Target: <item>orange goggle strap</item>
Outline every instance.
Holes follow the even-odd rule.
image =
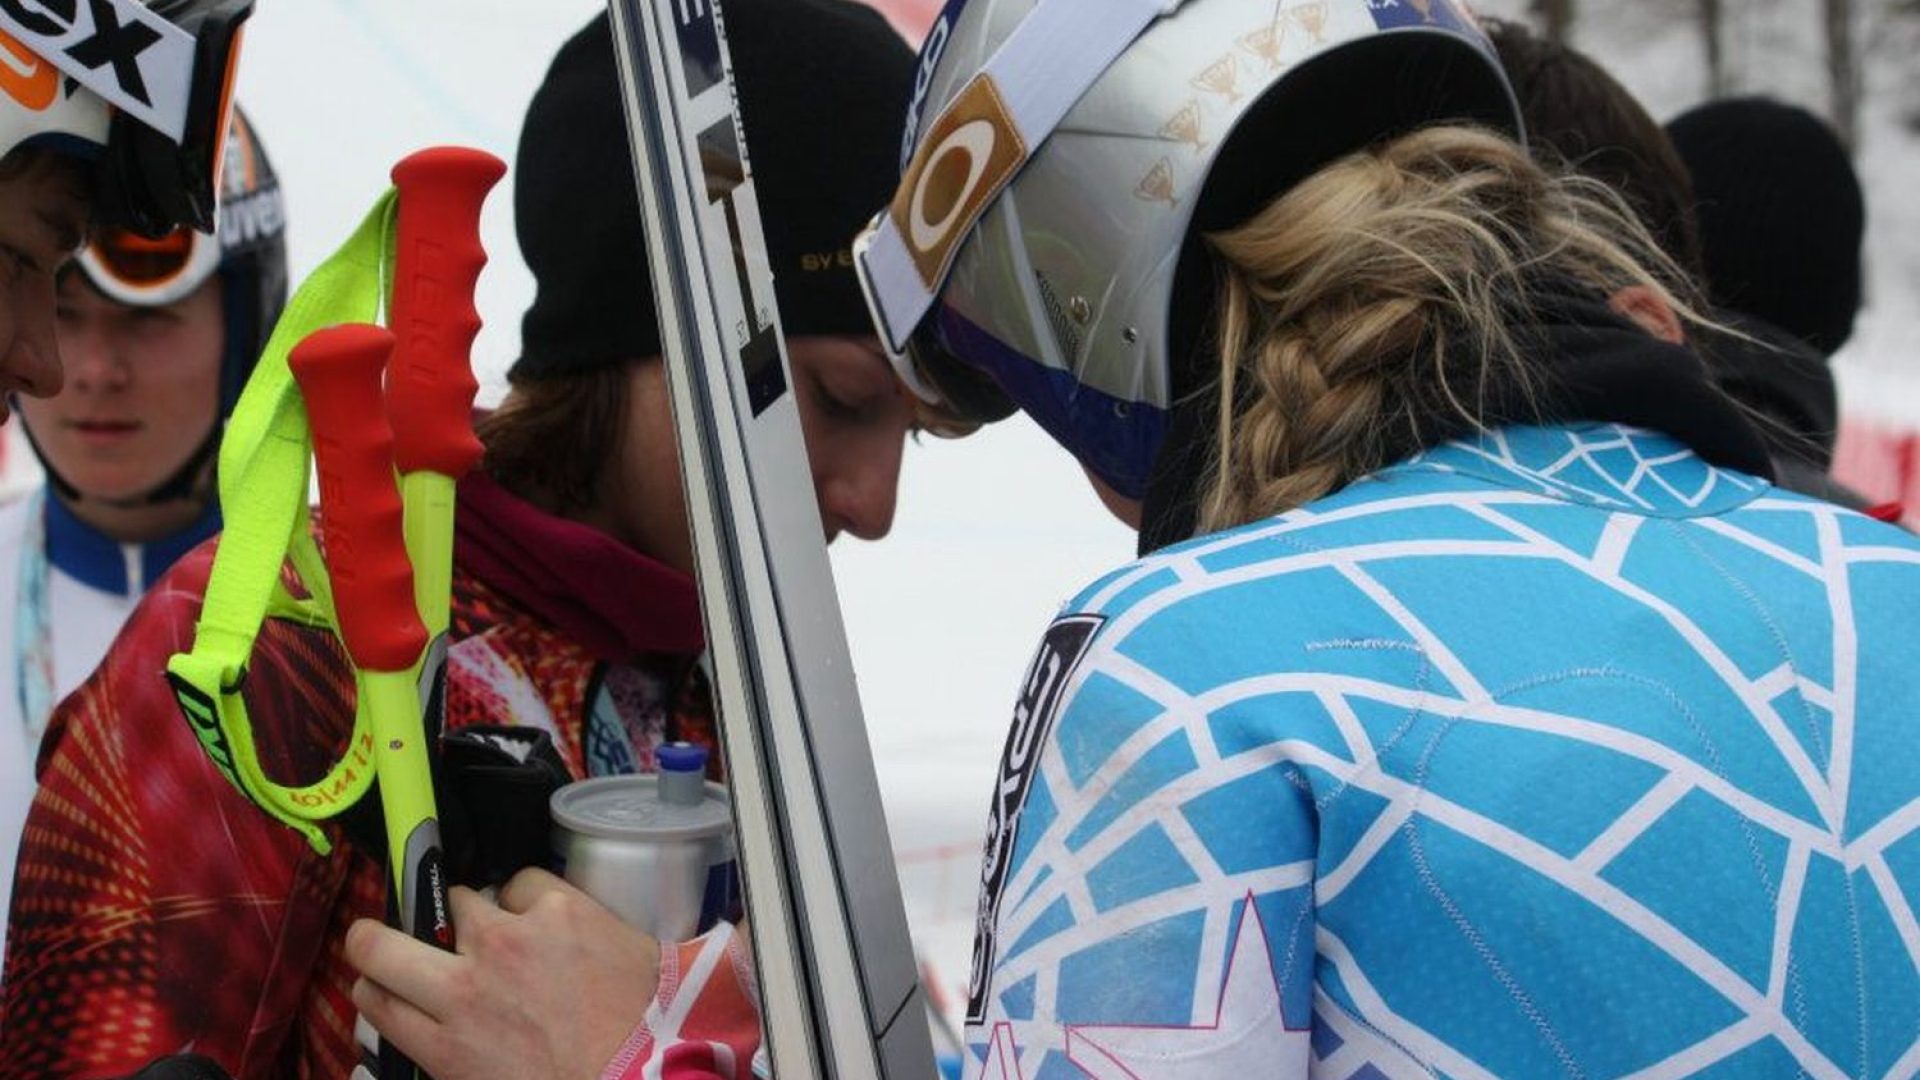
[[[366,693],[359,693],[352,737],[344,757],[318,783],[287,787],[267,777],[260,763],[242,692],[253,644],[265,619],[273,615],[327,628],[336,627],[329,578],[309,528],[308,501],[312,440],[305,405],[287,363],[291,348],[315,330],[342,323],[376,321],[393,277],[395,194],[384,195],[344,246],[310,275],[289,302],[228,423],[219,461],[221,507],[225,523],[190,652],[173,655],[166,669],[182,712],[216,766],[247,798],[301,834],[323,855],[331,844],[319,823],[352,806],[373,782],[371,728]],[[310,598],[296,598],[288,591],[281,575],[290,561]]]

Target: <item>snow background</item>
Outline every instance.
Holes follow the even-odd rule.
[[[964,981],[981,825],[1014,694],[1037,637],[1066,597],[1133,554],[1132,535],[1105,515],[1071,462],[1021,419],[957,444],[928,439],[908,452],[894,535],[882,544],[840,543],[832,555],[911,917],[926,957],[949,993]],[[511,162],[523,110],[556,47],[603,5],[595,0],[259,0],[240,80],[240,98],[269,149],[286,189],[296,281],[345,238],[383,185],[390,165],[415,148],[449,142],[483,147]],[[1838,361],[1846,404],[1854,413],[1903,426],[1920,425],[1920,232],[1920,138],[1902,124],[1896,100],[1916,101],[1911,49],[1920,42],[1876,23],[1866,28],[1868,81],[1859,166],[1868,187],[1870,302],[1853,343]],[[1585,0],[1575,40],[1605,62],[1664,120],[1701,98],[1706,88],[1698,38],[1674,0]],[[1742,87],[1824,107],[1817,0],[1741,0],[1727,50]],[[496,399],[517,349],[519,315],[532,297],[532,283],[513,242],[510,193],[503,185],[488,205],[482,229],[492,261],[481,279],[478,305],[486,323],[474,353],[487,401]],[[912,32],[937,10],[937,0],[892,0],[896,22]],[[1519,15],[1525,0],[1483,0],[1488,13]]]

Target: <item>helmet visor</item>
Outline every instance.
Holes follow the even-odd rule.
[[[220,262],[219,240],[183,227],[155,240],[125,229],[109,228],[98,230],[76,259],[89,281],[106,296],[120,303],[146,307],[171,304],[188,296],[210,277]]]
[[[911,391],[916,407],[916,420],[922,429],[939,437],[958,438],[1012,415],[1016,408],[989,376],[965,364],[942,345],[932,325],[936,320],[928,318],[920,329],[909,336],[905,349],[895,351],[886,332],[865,256],[875,237],[880,219],[878,215],[855,240],[853,248],[855,272],[875,324],[877,337],[897,377]]]

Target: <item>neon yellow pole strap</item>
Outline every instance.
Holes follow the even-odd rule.
[[[342,323],[377,321],[393,271],[396,195],[390,190],[379,200],[346,244],[310,275],[290,300],[228,423],[218,465],[224,525],[191,651],[171,657],[167,671],[181,709],[214,763],[241,792],[325,854],[331,845],[317,823],[347,809],[365,793],[374,777],[369,695],[359,692],[353,733],[344,757],[317,783],[289,788],[267,777],[260,763],[241,689],[254,642],[269,613],[317,626],[333,624],[330,581],[310,533],[308,507],[311,437],[304,402],[287,364],[290,351],[313,331]],[[283,566],[290,560],[311,599],[295,599],[282,584]]]

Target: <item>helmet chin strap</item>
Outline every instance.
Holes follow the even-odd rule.
[[[145,493],[119,498],[107,498],[88,495],[81,491],[56,469],[36,437],[16,402],[13,413],[46,475],[49,484],[59,496],[70,502],[87,499],[119,509],[133,509],[179,500],[201,500],[211,497],[212,488],[202,495],[200,480],[204,470],[217,454],[224,425],[217,416],[207,434],[186,461],[170,476]]]
[[[208,471],[207,467],[215,460],[220,446],[223,425],[217,417],[206,435],[193,453],[170,477],[143,495],[123,500],[109,500],[110,505],[130,507],[143,506],[185,499],[203,502],[213,497],[217,489],[201,482]]]

